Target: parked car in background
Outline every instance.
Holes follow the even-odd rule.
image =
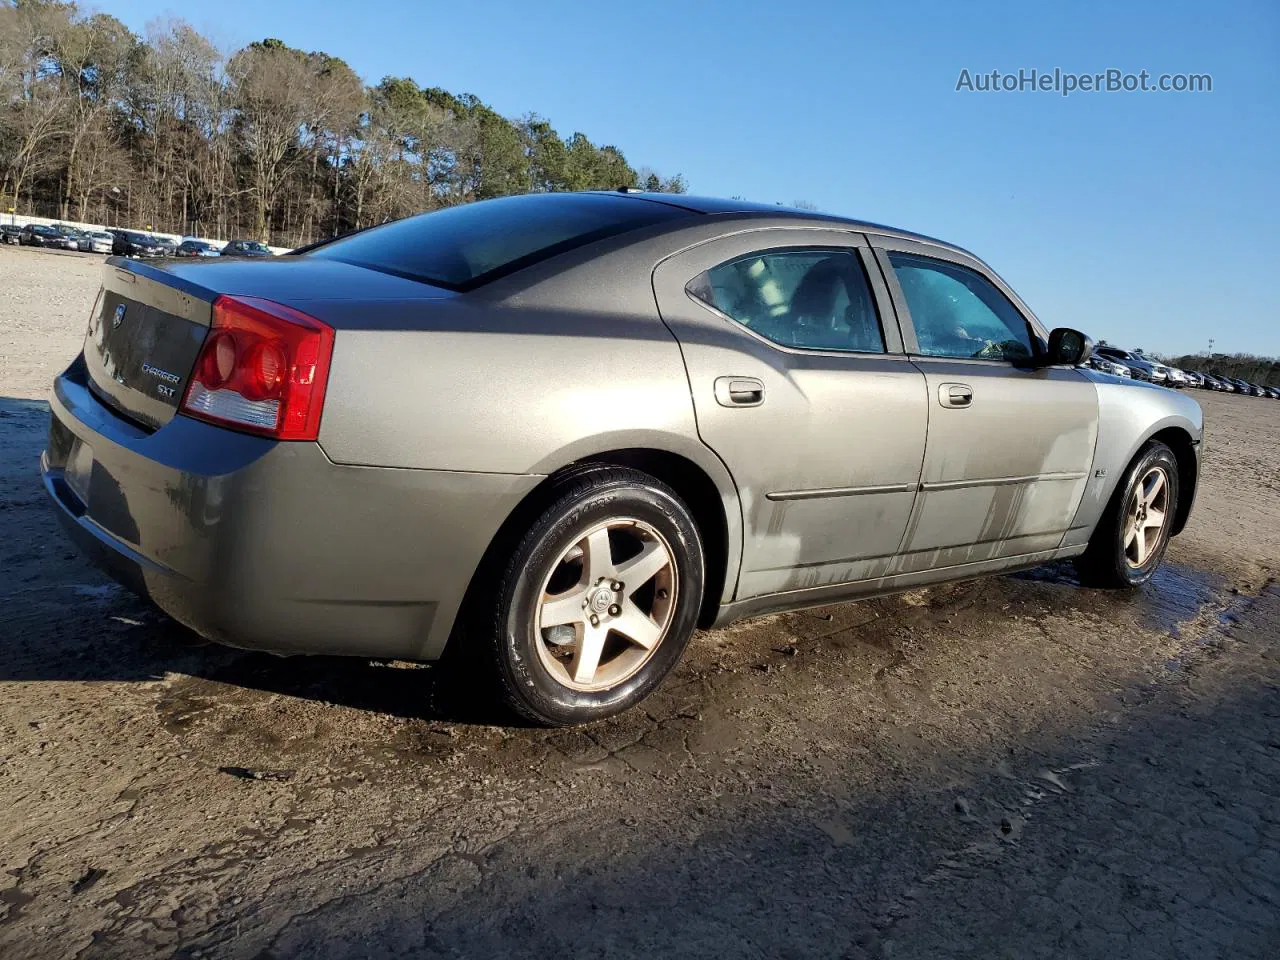
[[[1260,392],[1256,386],[1239,378],[1230,378],[1237,389],[1237,392],[1249,396],[1258,396]]]
[[[20,230],[20,244],[25,245],[43,247],[62,248],[64,242],[62,234],[48,226],[36,224],[27,224]]]
[[[176,256],[184,258],[199,257],[215,257],[220,255],[219,248],[211,242],[194,239],[186,239],[177,247]]]
[[[1201,374],[1204,388],[1215,391],[1223,391],[1225,387],[1224,383],[1218,378],[1211,374],[1206,373]]]
[[[156,236],[155,238],[158,244],[163,250],[162,256],[176,256],[179,245],[177,241],[169,237]]]
[[[1183,378],[1187,386],[1203,389],[1206,386],[1203,375],[1195,371],[1182,371]]]
[[[1129,378],[1131,375],[1129,369],[1124,365],[1106,358],[1095,355],[1089,358],[1086,365],[1095,370],[1115,376]]]
[[[1203,413],[1193,399],[1082,368],[1093,346],[1080,330],[1046,329],[989,266],[952,244],[880,225],[738,201],[589,192],[530,194],[461,205],[375,227],[266,264],[116,261],[106,268],[80,356],[55,380],[41,476],[55,514],[91,558],[204,637],[249,648],[425,661],[452,654],[519,716],[541,724],[578,724],[620,712],[647,697],[679,662],[695,627],[1007,571],[1070,557],[1087,585],[1130,588],[1149,581],[1191,512],[1199,471]]]
[[[1173,369],[1164,364],[1152,361],[1153,373],[1153,382],[1162,384],[1172,388],[1181,388],[1183,384],[1180,379],[1176,378]]]
[[[62,238],[61,243],[62,248],[75,251],[79,249],[80,238],[83,232],[76,228],[63,224],[58,223],[51,226]]]
[[[22,228],[15,224],[4,224],[0,226],[0,243],[7,244],[16,245],[20,244],[20,236]]]
[[[112,251],[114,239],[111,233],[103,231],[84,231],[81,235],[78,249],[84,252],[101,253],[110,254]]]
[[[221,251],[221,256],[228,257],[270,257],[274,255],[268,247],[262,242],[249,240],[233,240],[224,246]]]
[[[112,253],[118,256],[151,258],[165,256],[166,249],[155,236],[138,231],[118,229],[111,231],[114,237]]]
[[[1095,353],[1109,360],[1121,363],[1129,369],[1131,378],[1151,382],[1164,383],[1164,375],[1157,376],[1155,372],[1155,365],[1138,355],[1110,345],[1103,345],[1095,348]]]
[[[1280,387],[1274,386],[1266,386],[1264,385],[1262,389],[1267,397],[1271,399],[1280,399]]]

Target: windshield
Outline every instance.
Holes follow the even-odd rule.
[[[497,277],[590,242],[660,222],[692,216],[689,210],[615,194],[547,194],[521,195],[451,207],[397,221],[334,240],[303,255],[344,261],[456,290],[472,289]]]

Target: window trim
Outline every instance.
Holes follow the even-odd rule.
[[[901,340],[890,334],[897,333],[897,324],[887,325],[885,307],[888,302],[888,294],[879,275],[880,269],[867,247],[824,243],[802,244],[786,244],[755,249],[723,259],[689,277],[682,286],[685,296],[694,303],[770,348],[789,354],[838,357],[881,358],[897,356],[901,358],[904,352]],[[805,252],[841,253],[851,256],[862,272],[881,335],[882,347],[881,351],[861,351],[799,346],[780,343],[758,332],[713,304],[693,294],[690,288],[695,280],[714,269],[732,263],[754,257]]]
[[[885,236],[869,235],[873,254],[883,276],[896,312],[906,354],[914,360],[929,360],[964,363],[1002,364],[1012,369],[1021,366],[1016,361],[1004,359],[939,357],[921,353],[909,307],[888,253],[899,253],[935,261],[969,270],[987,281],[1005,298],[1027,325],[1030,333],[1035,364],[1042,365],[1047,354],[1047,330],[1014,291],[980,260],[943,247]]]

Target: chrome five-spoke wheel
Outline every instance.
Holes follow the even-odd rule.
[[[1154,466],[1146,472],[1135,486],[1127,506],[1123,545],[1127,563],[1133,567],[1142,567],[1160,544],[1169,516],[1169,484],[1164,466]]]
[[[1177,528],[1179,509],[1179,464],[1170,447],[1158,441],[1150,441],[1138,454],[1127,469],[1096,526],[1085,552],[1074,561],[1083,583],[1090,586],[1111,587],[1134,587],[1146,582],[1159,567],[1170,538]]]
[[[545,579],[538,594],[536,615],[537,651],[543,666],[558,682],[573,690],[586,692],[609,689],[629,679],[649,661],[669,631],[676,606],[679,583],[673,552],[665,537],[652,525],[637,518],[621,517],[596,524],[562,552]]]

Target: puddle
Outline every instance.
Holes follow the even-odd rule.
[[[1151,580],[1135,593],[1135,599],[1143,608],[1144,619],[1150,627],[1170,633],[1174,637],[1181,637],[1181,625],[1193,619],[1207,606],[1225,607],[1229,604],[1225,579],[1219,575],[1175,564],[1164,563],[1156,572]]]
[[[1275,581],[1269,579],[1255,595],[1241,594],[1232,597],[1231,601],[1222,609],[1218,611],[1213,621],[1188,644],[1183,653],[1167,661],[1164,666],[1167,671],[1177,674],[1183,670],[1189,657],[1227,637],[1230,630],[1242,621],[1243,614],[1262,598],[1275,596]],[[1175,630],[1174,636],[1182,637],[1180,633]]]
[[[0,917],[0,924],[13,922],[19,918],[23,908],[35,899],[34,895],[26,893],[16,887],[0,890],[0,904],[6,905],[7,909]]]
[[[1104,605],[1113,604],[1117,607],[1137,614],[1142,626],[1179,637],[1182,626],[1195,618],[1207,607],[1225,607],[1229,605],[1227,580],[1221,575],[1165,561],[1146,584],[1132,591],[1084,591],[1071,563],[1060,561],[1009,575],[1010,579],[1036,583],[1052,584],[1080,588],[1080,604],[1093,607],[1100,613],[1106,612]]]

